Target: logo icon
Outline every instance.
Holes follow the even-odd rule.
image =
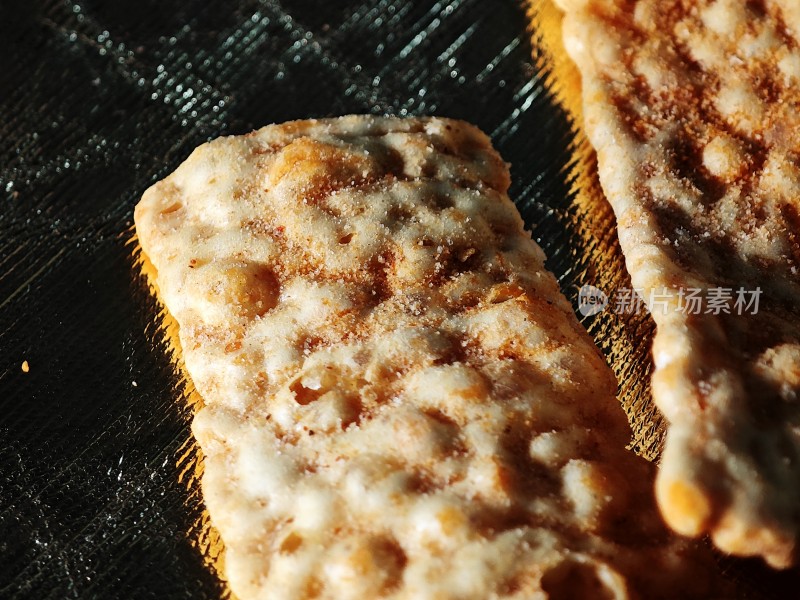
[[[609,301],[608,297],[603,291],[596,287],[591,285],[585,285],[580,288],[578,296],[578,310],[582,316],[593,316],[603,311],[607,306]]]

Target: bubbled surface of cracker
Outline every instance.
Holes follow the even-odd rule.
[[[142,246],[156,268],[161,296],[178,322],[186,366],[205,402],[192,427],[205,455],[204,498],[226,546],[226,570],[232,589],[241,598],[595,598],[702,596],[714,589],[713,566],[701,550],[671,536],[660,522],[651,493],[651,466],[625,450],[630,430],[616,400],[613,376],[577,320],[507,194],[510,173],[483,133],[466,123],[448,119],[346,118],[272,125],[247,136],[222,138],[200,147],[171,175],[147,191],[134,214]]]
[[[689,536],[710,533],[719,549],[741,555],[762,555],[772,566],[785,567],[795,562],[800,512],[800,321],[800,216],[800,4],[793,0],[636,0],[558,0],[564,11],[564,45],[582,72],[585,129],[597,152],[601,183],[617,217],[620,241],[634,285],[649,299],[651,291],[667,293],[669,309],[651,307],[658,328],[654,343],[653,398],[670,423],[656,490],[663,515],[676,530]],[[691,314],[678,312],[680,288],[761,290],[758,314],[728,306],[731,314]]]

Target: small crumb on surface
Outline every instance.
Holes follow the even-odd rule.
[[[21,365],[21,369],[24,373],[28,373],[30,371],[30,367],[28,361],[26,360],[24,361],[23,361]]]
[[[132,386],[134,387],[138,387],[138,383],[136,381],[132,381]]]

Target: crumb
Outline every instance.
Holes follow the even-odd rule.
[[[30,371],[30,367],[28,361],[26,360],[22,362],[21,367],[22,372],[27,373]]]

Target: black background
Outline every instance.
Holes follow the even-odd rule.
[[[194,452],[185,386],[170,359],[157,304],[135,262],[131,211],[144,189],[173,170],[196,145],[222,134],[240,134],[271,122],[354,113],[440,115],[467,119],[484,129],[512,168],[512,195],[569,298],[593,271],[591,255],[578,239],[568,171],[573,130],[548,93],[548,71],[521,5],[511,0],[232,1],[162,0],[0,2],[0,598],[219,598],[227,593],[199,550],[201,505],[198,483],[191,475]]]

